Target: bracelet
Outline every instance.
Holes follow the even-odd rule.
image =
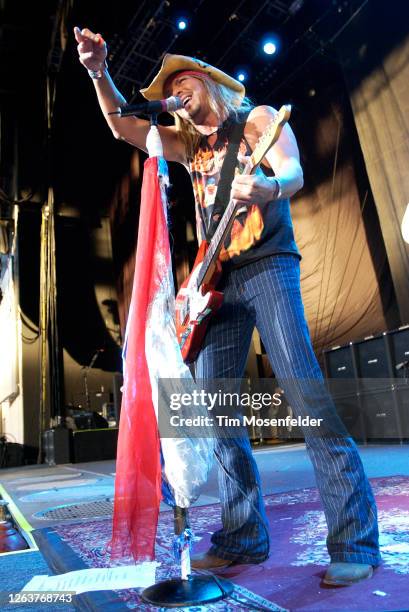
[[[88,73],[91,78],[97,80],[102,78],[103,74],[103,70],[107,69],[108,67],[106,60],[105,61],[102,69],[99,69],[95,71],[93,70],[88,70]]]
[[[278,200],[279,199],[282,197],[282,187],[280,182],[278,178],[277,177],[273,177],[276,183],[276,191],[274,195],[274,199]]]

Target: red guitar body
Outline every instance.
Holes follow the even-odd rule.
[[[202,241],[191,273],[181,286],[176,297],[176,332],[182,355],[186,364],[194,362],[202,346],[203,341],[211,315],[219,309],[223,300],[223,293],[214,290],[220,278],[222,271],[220,262],[216,261],[215,265],[207,272],[203,283],[197,288],[197,279],[201,269],[202,263],[208,248],[208,242]]]

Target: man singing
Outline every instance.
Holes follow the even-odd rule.
[[[331,424],[324,432],[305,433],[307,449],[312,462],[328,526],[327,546],[331,561],[323,582],[332,585],[348,585],[369,577],[380,562],[376,506],[355,443],[338,426],[334,407],[323,389],[322,375],[311,345],[300,293],[299,253],[294,240],[289,198],[304,185],[296,140],[290,127],[286,125],[277,141],[263,159],[263,170],[253,175],[240,175],[244,162],[277,113],[272,107],[254,106],[246,99],[243,85],[220,70],[194,58],[176,55],[166,55],[160,70],[149,86],[140,92],[149,100],[161,99],[171,95],[180,97],[184,106],[174,114],[175,126],[159,127],[165,159],[183,164],[191,175],[196,203],[197,232],[199,241],[204,240],[223,212],[215,208],[215,195],[230,137],[238,123],[242,126],[235,177],[231,184],[231,195],[239,204],[239,210],[220,254],[223,270],[220,286],[224,294],[223,304],[211,321],[195,366],[197,379],[240,379],[243,375],[254,327],[258,329],[276,377],[288,397],[295,415],[324,415]],[[258,472],[248,438],[220,437],[216,442],[216,455],[223,469],[218,470],[223,528],[212,535],[212,545],[209,551],[192,559],[192,566],[197,569],[218,568],[241,563],[260,563],[268,557],[269,540]],[[110,78],[106,64],[106,46],[101,36],[86,29],[75,28],[79,57],[93,81],[101,109],[114,136],[145,151],[150,122],[134,117],[121,118],[107,114],[127,103]]]

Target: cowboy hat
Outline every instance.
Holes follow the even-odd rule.
[[[237,94],[237,103],[240,104],[245,94],[245,88],[243,84],[217,68],[214,67],[201,60],[187,56],[171,54],[166,54],[163,59],[162,65],[158,73],[153,79],[149,86],[140,90],[141,94],[148,100],[162,99],[166,95],[163,89],[168,78],[174,73],[187,70],[188,71],[202,72],[216,82],[227,87]]]

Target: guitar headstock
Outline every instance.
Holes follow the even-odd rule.
[[[271,121],[263,135],[259,139],[251,156],[251,165],[254,167],[258,166],[268,151],[278,139],[285,124],[289,120],[291,113],[291,105],[282,105],[278,112],[272,121]]]

